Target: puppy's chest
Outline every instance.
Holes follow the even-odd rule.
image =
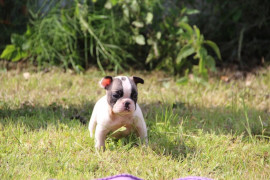
[[[113,129],[117,129],[123,126],[127,127],[128,128],[132,128],[134,124],[134,122],[136,118],[132,116],[126,116],[122,117],[121,116],[113,118],[111,120],[111,128]]]

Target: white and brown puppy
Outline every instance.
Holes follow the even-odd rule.
[[[147,144],[147,130],[146,126],[141,109],[137,103],[138,92],[137,89],[137,84],[139,83],[143,84],[144,80],[138,77],[132,77],[120,76],[116,77],[106,76],[100,82],[101,87],[106,88],[106,95],[99,99],[97,103],[95,104],[89,125],[90,137],[94,137],[93,136],[95,132],[95,148],[105,148],[105,142],[106,136],[109,132],[113,132],[122,127],[122,126],[126,127],[124,131],[119,131],[113,135],[114,137],[119,138],[129,135],[133,130],[139,136],[141,140]]]

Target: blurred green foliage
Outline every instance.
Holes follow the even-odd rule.
[[[16,61],[20,59],[26,59],[31,61],[41,67],[53,65],[57,65],[67,68],[72,68],[78,72],[92,65],[97,65],[103,72],[104,69],[117,71],[129,68],[158,69],[165,70],[175,75],[182,74],[188,69],[194,71],[196,70],[199,75],[207,78],[208,70],[215,70],[215,60],[213,55],[221,60],[219,48],[213,41],[205,40],[198,27],[189,25],[189,16],[200,13],[195,9],[187,8],[182,2],[178,1],[154,0],[108,0],[86,1],[52,1],[44,0],[37,11],[32,2],[28,5],[30,17],[29,25],[26,31],[23,35],[13,34],[12,37],[11,45],[7,45],[0,58]],[[211,56],[207,51],[211,49],[212,54]]]

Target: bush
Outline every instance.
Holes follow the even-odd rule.
[[[82,3],[79,1],[72,2],[71,7],[63,7],[61,2],[49,11],[42,14],[32,13],[33,20],[28,30],[32,34],[26,39],[29,43],[29,48],[25,49],[18,47],[23,53],[27,53],[29,57],[33,62],[37,62],[39,66],[50,65],[59,65],[65,68],[73,67],[77,72],[92,65],[96,65],[102,70],[106,69],[118,71],[124,68],[164,69],[175,75],[183,73],[185,69],[194,70],[193,65],[198,65],[198,73],[204,77],[207,77],[207,70],[215,68],[215,61],[213,57],[208,54],[207,48],[213,49],[219,59],[221,57],[218,48],[214,42],[205,39],[196,26],[191,27],[189,24],[188,15],[199,13],[198,11],[187,8],[177,1],[147,0],[143,1],[137,0],[130,0],[126,1],[116,0],[112,0],[104,1],[100,0],[96,2]],[[13,59],[2,53],[1,58]]]

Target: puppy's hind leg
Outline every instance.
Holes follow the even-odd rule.
[[[147,129],[145,122],[142,116],[141,117],[137,117],[135,122],[135,126],[137,133],[138,137],[140,137],[142,143],[145,143],[145,145],[148,145]]]

